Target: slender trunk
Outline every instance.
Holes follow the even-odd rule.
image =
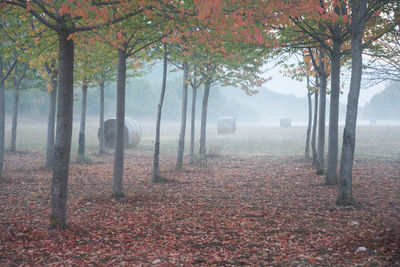
[[[4,160],[5,140],[5,88],[4,84],[3,65],[3,59],[1,55],[0,56],[0,181],[2,181],[2,172]]]
[[[5,87],[4,83],[7,78],[8,77],[15,66],[17,61],[17,56],[15,56],[14,61],[12,65],[8,70],[7,73],[3,73],[4,66],[3,65],[3,59],[0,53],[0,183],[2,180],[2,173],[4,161],[5,145]]]
[[[22,69],[21,73],[18,74],[18,77],[13,77],[14,87],[14,102],[13,111],[11,135],[11,141],[10,150],[12,151],[16,151],[16,143],[17,131],[18,111],[19,102],[20,86],[26,72],[28,65],[28,63],[24,63],[23,69]],[[17,68],[15,68],[15,73],[17,72]]]
[[[99,125],[99,154],[104,154],[105,150],[104,135],[104,90],[105,82],[106,81],[102,80],[99,85],[100,87],[100,106]]]
[[[327,157],[327,166],[325,180],[326,185],[337,185],[337,173],[338,151],[338,131],[339,109],[340,83],[340,59],[341,61],[340,48],[341,44],[334,40],[333,43],[333,51],[331,57],[331,86],[330,103],[329,126],[328,152]]]
[[[49,95],[50,96],[49,101],[48,127],[47,128],[47,140],[46,157],[46,161],[45,166],[47,167],[51,167],[53,166],[54,156],[54,145],[55,123],[56,108],[57,92],[57,81],[56,74],[52,81],[52,90]]]
[[[320,94],[319,113],[319,117],[317,145],[317,162],[316,166],[317,170],[317,174],[320,175],[324,174],[325,168],[324,158],[325,154],[325,123],[326,101],[327,80],[327,76],[324,72],[320,77]]]
[[[317,130],[318,116],[318,107],[319,91],[316,90],[314,93],[314,111],[313,120],[312,133],[311,142],[313,161],[313,165],[316,165],[317,160],[317,156],[316,137]]]
[[[182,167],[183,157],[185,145],[186,120],[187,114],[187,102],[188,86],[187,82],[188,74],[188,66],[187,62],[184,62],[183,65],[184,74],[183,75],[183,85],[182,104],[181,125],[180,129],[178,153],[176,165],[176,169],[181,169]]]
[[[312,93],[309,87],[309,78],[307,75],[307,85],[308,95],[307,93],[308,101],[308,120],[307,135],[306,140],[305,155],[305,159],[309,159],[310,157],[310,139],[312,123],[312,104],[311,95]]]
[[[74,52],[74,41],[71,39],[68,40],[69,32],[61,29],[58,33],[59,43],[59,77],[58,82],[59,94],[57,108],[57,119],[56,138],[54,156],[54,161],[51,196],[51,204],[50,227],[52,229],[56,228],[61,229],[65,228],[66,223],[68,192],[68,181],[70,157],[72,130],[73,106],[73,74]]]
[[[167,64],[167,56],[168,56],[166,44],[164,42],[164,50],[163,69],[163,73],[162,84],[159,102],[158,107],[157,117],[156,130],[155,148],[154,153],[154,160],[153,165],[154,163],[153,178],[153,182],[159,182],[163,179],[160,176],[159,171],[159,167],[160,145],[160,131],[161,121],[162,109],[165,93],[166,86]]]
[[[364,17],[366,6],[366,0],[361,0],[356,4],[354,0],[352,1],[352,14],[351,51],[352,71],[347,105],[345,126],[343,136],[342,150],[338,183],[338,196],[336,202],[337,205],[350,205],[354,203],[354,200],[352,194],[352,173],[354,157],[356,133],[357,112],[362,73],[362,34],[364,26],[364,22],[359,20]]]
[[[16,143],[17,129],[18,111],[19,99],[19,95],[20,91],[19,90],[18,85],[15,85],[14,90],[14,99],[13,112],[12,121],[11,136],[11,140],[10,151],[15,152],[16,150]]]
[[[87,85],[86,77],[83,82],[82,89],[81,111],[80,126],[78,142],[78,158],[80,162],[84,162],[85,152],[85,133],[86,115],[87,95],[88,83]]]
[[[209,80],[208,79],[205,83],[205,88],[202,105],[201,123],[200,142],[200,151],[199,153],[203,158],[206,154],[206,133],[207,115],[208,101],[210,88],[211,84]]]
[[[195,139],[195,125],[196,109],[197,87],[195,86],[193,87],[192,88],[192,94],[191,113],[191,125],[190,144],[190,164],[194,163],[195,159],[194,153]]]
[[[125,98],[126,76],[126,64],[127,56],[125,50],[119,49],[118,52],[118,66],[117,89],[116,118],[115,141],[114,164],[114,168],[112,186],[112,193],[114,197],[119,198],[124,196],[122,184],[123,177],[124,159],[124,135],[125,113]]]

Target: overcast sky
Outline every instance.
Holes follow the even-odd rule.
[[[280,71],[280,68],[277,67],[265,72],[264,75],[266,77],[272,77],[272,79],[264,84],[264,86],[273,91],[283,94],[289,94],[294,95],[298,97],[304,97],[307,95],[306,86],[306,81],[298,82],[287,77],[284,77]],[[385,88],[385,83],[380,84],[366,89],[361,89],[359,101],[359,106],[363,106],[376,94],[380,92]],[[340,95],[340,102],[345,104],[347,101],[347,97],[349,86],[350,81],[346,79],[343,75],[341,78],[341,82],[345,82],[345,85],[343,89],[343,94]],[[328,89],[330,86],[330,79],[328,82]],[[351,75],[345,75],[349,77]]]

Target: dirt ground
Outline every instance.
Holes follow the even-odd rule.
[[[336,186],[323,186],[323,176],[317,176],[310,163],[298,157],[289,158],[265,156],[238,157],[226,155],[213,157],[193,165],[185,164],[184,170],[174,171],[175,155],[161,157],[162,174],[168,179],[167,183],[155,184],[151,183],[152,159],[150,155],[125,155],[124,190],[127,196],[118,200],[111,198],[111,187],[113,156],[109,155],[103,157],[95,156],[93,164],[72,163],[69,181],[68,226],[65,231],[49,230],[51,171],[43,167],[45,155],[37,153],[7,153],[4,171],[4,181],[0,185],[0,266],[24,265],[28,266],[70,266],[153,265],[157,266],[180,265],[224,266],[228,265],[319,265],[352,266],[400,265],[400,161],[391,160],[356,159],[353,178],[353,193],[357,204],[349,207],[335,207],[337,191]]]

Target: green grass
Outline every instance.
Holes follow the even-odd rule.
[[[251,124],[238,124],[236,133],[232,135],[217,135],[217,124],[210,123],[207,130],[207,151],[212,154],[224,155],[228,154],[246,156],[258,155],[281,156],[303,156],[306,134],[306,126],[297,126],[289,128]],[[400,126],[358,126],[356,144],[356,158],[375,158],[400,160]],[[22,151],[38,151],[44,152],[46,147],[47,126],[46,122],[33,122],[22,119],[18,125],[17,150]],[[179,123],[163,122],[161,130],[161,153],[177,153],[179,130]],[[153,152],[155,135],[155,123],[139,121],[142,128],[142,139],[137,147],[126,149],[127,153],[149,154]],[[97,136],[98,124],[97,118],[87,118],[86,149],[88,156],[98,153],[98,140]],[[76,157],[78,139],[79,121],[75,121],[73,129],[72,156]],[[186,154],[189,154],[189,147],[190,125],[188,124],[186,135]],[[9,122],[6,126],[6,149],[10,143],[10,126]],[[196,153],[198,150],[199,127],[196,131]],[[339,152],[341,148],[341,139],[343,128],[339,129]],[[107,151],[113,153],[112,149]]]

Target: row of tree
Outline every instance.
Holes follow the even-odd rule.
[[[164,98],[168,62],[183,70],[182,113],[178,153],[176,167],[181,169],[185,140],[188,86],[192,87],[193,92],[191,125],[190,160],[194,161],[194,134],[196,91],[200,86],[204,87],[201,118],[200,145],[200,155],[205,157],[208,96],[212,84],[240,85],[247,94],[254,94],[253,88],[265,82],[260,76],[261,68],[267,59],[286,53],[301,51],[304,63],[299,67],[308,80],[314,75],[319,94],[315,93],[316,104],[319,96],[319,112],[314,108],[313,145],[313,153],[318,173],[326,172],[326,184],[338,184],[339,192],[336,204],[342,205],[352,204],[352,168],[354,155],[358,97],[361,83],[363,48],[386,49],[376,43],[383,37],[390,38],[397,33],[399,21],[399,1],[335,0],[270,1],[198,0],[179,1],[167,0],[131,1],[84,1],[0,0],[0,7],[2,12],[1,31],[2,38],[0,60],[0,172],[3,164],[4,154],[4,83],[13,71],[20,74],[12,77],[17,91],[29,64],[34,68],[40,68],[47,78],[51,101],[49,116],[47,160],[45,164],[53,168],[50,228],[64,228],[66,224],[67,188],[71,146],[74,84],[80,85],[82,92],[81,120],[78,153],[83,161],[85,154],[85,125],[87,90],[90,84],[96,83],[100,89],[100,153],[104,152],[104,89],[106,83],[117,79],[116,124],[116,136],[112,190],[115,197],[123,197],[125,93],[128,69],[137,69],[144,62],[163,59],[163,73],[161,93],[158,106],[153,181],[163,180],[159,173],[159,148],[161,115]],[[351,61],[352,72],[341,158],[340,171],[338,176],[338,117],[340,86],[340,66]],[[331,75],[328,151],[325,171],[325,108],[328,78]],[[318,115],[318,137],[315,135]],[[309,86],[309,99],[314,90]]]

